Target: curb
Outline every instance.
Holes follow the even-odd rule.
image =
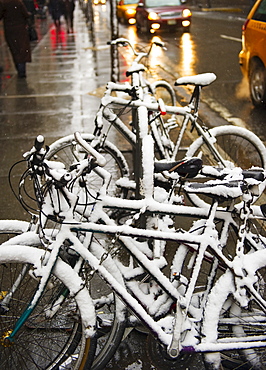
[[[218,7],[216,8],[201,8],[202,11],[209,12],[217,12],[215,11],[220,12],[242,12],[242,9],[238,8],[226,8]]]

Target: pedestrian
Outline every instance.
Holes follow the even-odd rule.
[[[30,17],[29,18],[29,24],[30,26],[34,26],[35,22],[35,17],[36,11],[35,7],[34,0],[23,0],[23,2],[25,6],[26,7]]]
[[[49,0],[48,7],[50,15],[51,13],[51,17],[52,17],[57,31],[59,31],[60,27],[61,24],[60,19],[63,14],[63,5],[62,0]]]
[[[73,0],[63,0],[63,10],[66,23],[67,27],[67,31],[68,33],[73,32],[73,22],[75,5],[75,1]]]
[[[31,54],[30,43],[27,29],[28,25],[29,14],[25,6],[21,0],[0,0],[0,20],[3,19],[4,24],[4,28],[5,38],[10,50],[16,68],[18,72],[18,77],[22,78],[26,78],[26,63],[31,61]]]

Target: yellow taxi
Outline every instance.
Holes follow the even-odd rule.
[[[138,4],[138,1],[136,0],[117,0],[117,17],[119,21],[120,22],[126,24],[131,24],[131,25],[136,23],[135,17],[136,13],[136,8]]]
[[[250,96],[255,107],[266,107],[266,0],[257,0],[250,12],[242,28],[242,49],[239,55],[239,61],[242,72],[245,77],[248,78],[250,90]]]

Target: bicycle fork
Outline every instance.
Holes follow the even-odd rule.
[[[0,340],[3,346],[7,347],[12,345],[14,341],[17,334],[29,317],[39,302],[46,287],[54,267],[55,266],[61,245],[61,243],[58,243],[58,246],[55,244],[47,264],[44,267],[49,273],[43,275],[41,278],[37,288],[30,302],[15,324],[13,329],[7,330],[2,336]],[[8,304],[17,289],[19,289],[19,285],[28,271],[28,266],[26,266],[21,272],[13,285],[12,289],[5,298],[6,299],[1,306],[3,310],[8,311]]]
[[[172,340],[167,350],[169,356],[174,359],[178,357],[182,348],[181,342],[184,325],[186,320],[193,294],[196,284],[201,268],[204,257],[207,249],[209,245],[208,241],[206,242],[204,241],[199,244],[197,252],[197,256],[195,260],[192,274],[190,279],[190,283],[188,287],[184,298],[185,306],[183,303],[177,302],[176,306],[175,321],[173,328]],[[209,212],[209,216],[203,228],[203,230],[211,234],[214,239],[218,238],[217,232],[215,228],[214,221],[216,211],[218,205],[218,201],[214,200]],[[209,281],[207,289],[209,291],[211,285]],[[213,263],[216,264],[216,259],[214,259]]]

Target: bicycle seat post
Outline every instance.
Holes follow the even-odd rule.
[[[190,101],[189,105],[190,105],[193,110],[193,111],[194,116],[196,116],[198,112],[199,106],[200,95],[202,87],[203,86],[198,85],[195,85]]]

